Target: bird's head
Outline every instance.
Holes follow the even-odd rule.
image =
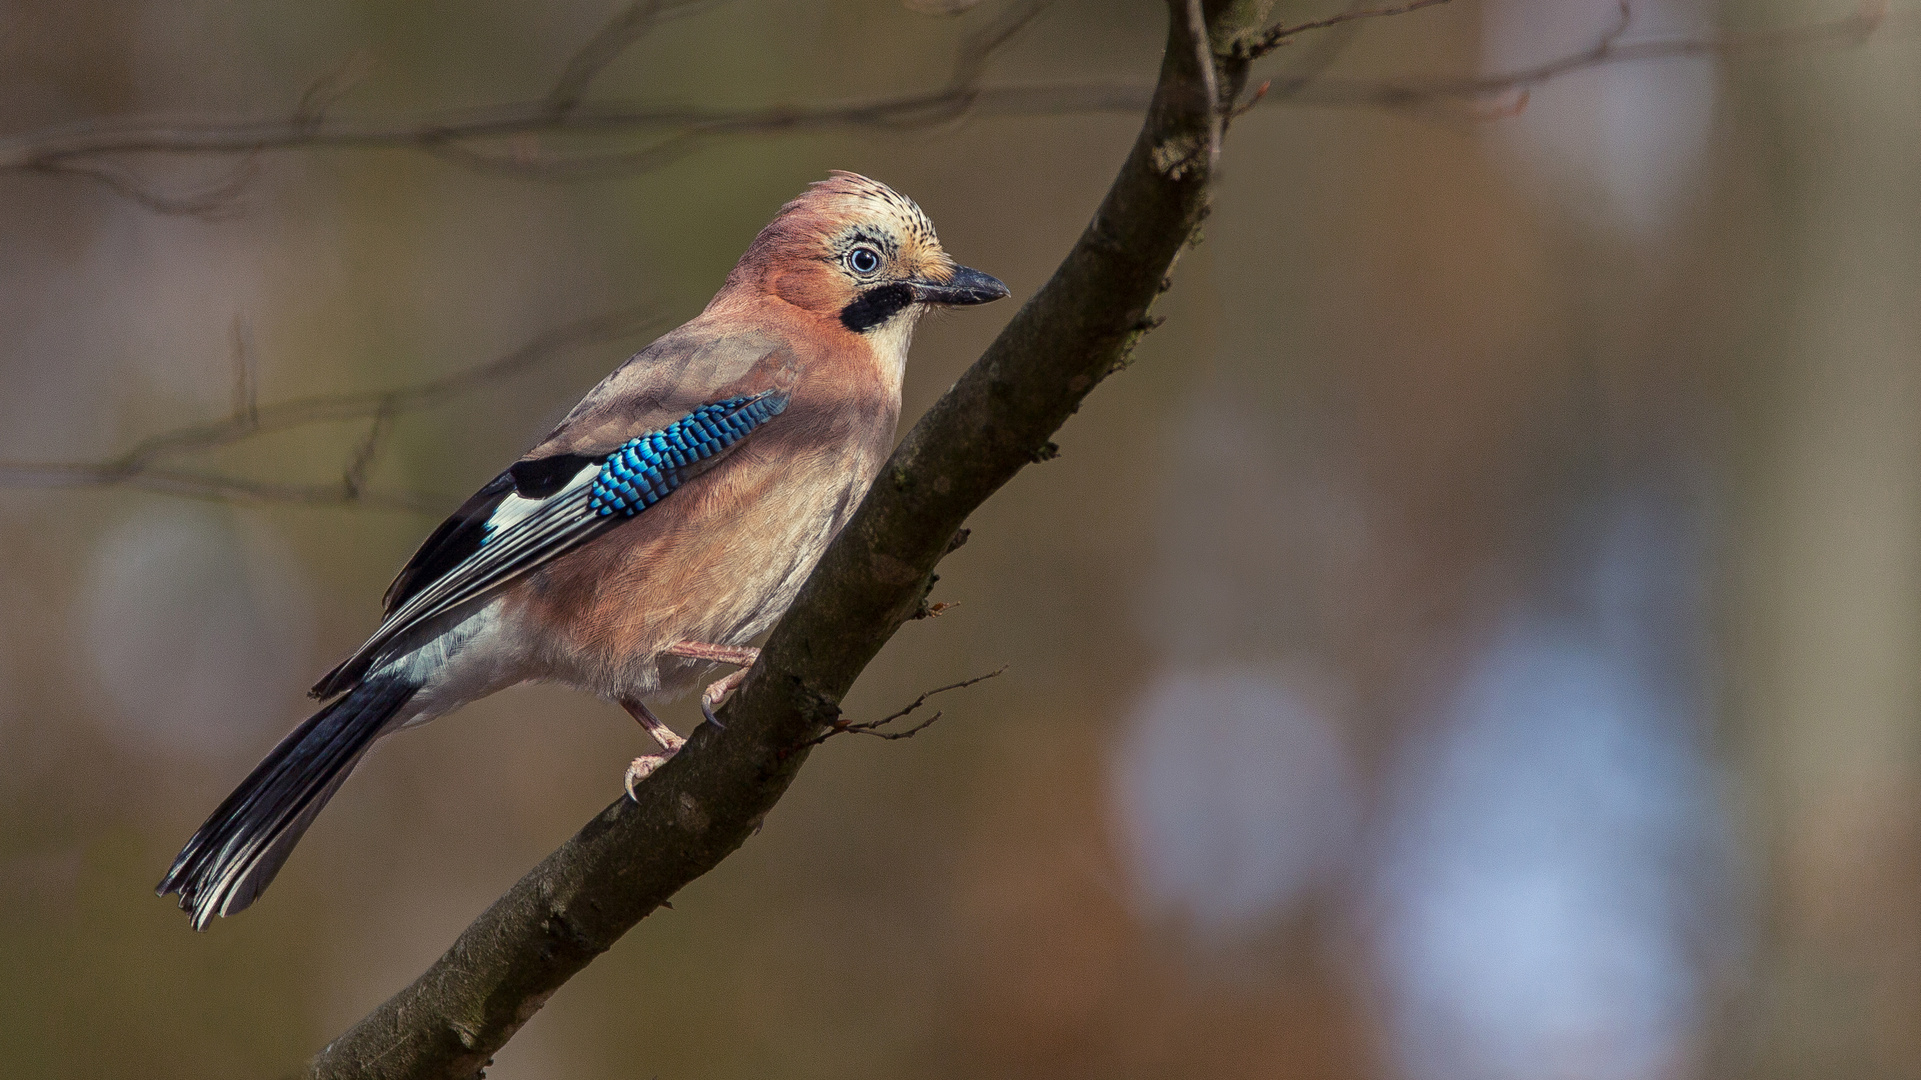
[[[786,205],[756,239],[728,279],[729,287],[752,286],[815,314],[834,319],[849,332],[896,341],[903,350],[915,320],[930,307],[981,304],[1009,295],[1006,286],[990,275],[957,264],[941,247],[931,222],[914,202],[880,183],[854,173],[837,171]]]

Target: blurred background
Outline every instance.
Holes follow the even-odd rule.
[[[1515,95],[1387,109],[1317,107],[1312,87],[1505,73],[1591,49],[1620,18],[1614,0],[1463,0],[1305,38],[1257,66],[1256,79],[1313,76],[1234,124],[1214,213],[1159,309],[1169,320],[1060,433],[1061,458],[1026,471],[978,513],[933,596],[958,607],[904,629],[861,680],[848,713],[873,718],[929,688],[1008,665],[1005,676],[938,700],[946,718],[910,742],[837,739],[817,753],[761,834],[565,987],[497,1058],[497,1078],[1304,1077],[1430,1079],[1921,1078],[1921,48],[1900,12],[1863,46],[1803,35],[1757,59],[1704,55],[1583,70]],[[371,629],[389,576],[442,514],[537,439],[605,370],[697,310],[775,208],[832,167],[870,173],[920,200],[954,254],[1029,296],[1076,238],[1139,128],[1135,112],[1036,113],[712,139],[564,177],[401,149],[307,148],[235,158],[131,154],[92,163],[106,175],[0,173],[0,686],[0,1048],[8,1077],[259,1077],[284,1073],[427,966],[476,913],[612,798],[644,737],[619,709],[564,690],[524,687],[382,745],[351,779],[260,905],[199,935],[150,888],[200,819],[305,710],[304,688]],[[11,136],[146,117],[273,121],[304,111],[372,125],[542,97],[619,3],[87,1],[0,5],[0,128]],[[1000,0],[689,4],[607,65],[589,100],[710,109],[859,100],[938,89],[967,38],[1005,16]],[[985,85],[1152,85],[1165,15],[1151,0],[1058,0],[985,63]],[[20,465],[109,461],[157,434],[302,399],[410,388],[504,359],[513,362],[436,394],[157,459],[180,475],[240,478],[266,499],[49,484],[70,475]],[[1645,0],[1624,41],[1809,25],[1851,11],[1808,0]],[[923,325],[905,391],[912,419],[969,364],[1014,309],[996,305]],[[667,128],[476,143],[510,163],[651,146]],[[156,205],[246,182],[188,215]],[[1288,0],[1275,13],[1293,23],[1331,11]]]

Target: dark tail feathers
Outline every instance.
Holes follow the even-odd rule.
[[[155,892],[162,896],[178,891],[181,909],[191,912],[193,929],[203,930],[215,914],[226,916],[246,908],[265,890],[309,825],[392,717],[411,699],[418,686],[400,678],[370,679],[318,711],[283,739],[192,836]]]

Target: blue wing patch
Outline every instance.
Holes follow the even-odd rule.
[[[664,498],[682,484],[689,468],[727,449],[786,408],[787,395],[763,395],[725,399],[702,407],[665,428],[630,440],[608,456],[589,489],[588,508],[598,517],[631,517]]]
[[[569,460],[545,459],[520,463],[485,488],[430,538],[391,589],[388,615],[371,639],[313,688],[314,697],[337,693],[365,674],[393,640],[408,630],[489,592],[639,514],[717,462],[717,458],[786,408],[787,394],[767,391],[703,405],[666,427],[628,441],[603,458],[567,456]],[[516,481],[529,481],[524,495]]]

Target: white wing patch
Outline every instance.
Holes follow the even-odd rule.
[[[527,498],[512,492],[490,514],[483,527],[483,547],[493,542],[498,535],[514,528],[548,504],[563,499],[576,490],[591,484],[601,467],[599,461],[586,464],[559,490],[544,498]]]

